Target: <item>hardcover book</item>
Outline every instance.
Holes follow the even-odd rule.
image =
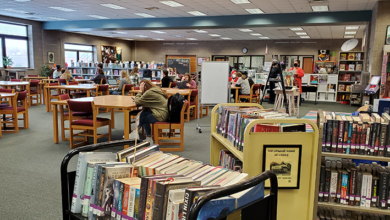
[[[355,53],[349,53],[348,56],[348,60],[355,60]]]
[[[347,65],[343,64],[340,64],[340,70],[343,70],[341,71],[345,70],[345,66]]]
[[[340,55],[340,60],[347,60],[347,54],[343,53],[341,54]]]

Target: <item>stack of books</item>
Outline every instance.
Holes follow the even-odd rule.
[[[235,171],[237,171],[241,172],[242,168],[242,162],[229,151],[227,150],[221,150],[220,153],[220,157],[219,161],[218,166]]]
[[[386,216],[381,214],[376,214],[364,212],[351,211],[338,209],[333,209],[320,207],[317,211],[317,220],[339,219],[342,220],[361,220],[366,219],[366,220],[370,219],[375,220],[386,220]]]
[[[359,116],[337,115],[333,112],[325,115],[325,120],[323,133],[322,148],[322,152],[328,152],[344,154],[355,154],[376,156],[385,157],[390,157],[390,133],[389,135],[390,118],[389,114],[383,113],[381,118],[378,114],[374,113],[371,116],[365,113],[360,113]]]
[[[341,161],[336,161],[326,160],[325,164],[321,165],[318,202],[328,202],[352,206],[359,206],[363,208],[371,208],[388,209],[390,206],[390,200],[388,200],[389,182],[390,167],[384,167],[374,162],[371,164],[366,164],[360,163],[357,167],[351,159],[344,159]]]
[[[78,161],[71,208],[71,212],[78,213],[89,219],[136,219],[140,220],[181,219],[187,219],[191,206],[201,195],[213,190],[238,183],[247,179],[248,174],[231,170],[221,167],[217,167],[176,155],[161,152],[158,145],[149,146],[148,141],[116,153],[106,152],[80,152]],[[264,197],[264,184],[260,184],[242,192],[211,201],[202,208],[199,214],[206,218],[215,217]]]

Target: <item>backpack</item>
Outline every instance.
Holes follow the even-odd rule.
[[[168,111],[168,122],[173,123],[180,123],[181,116],[181,112],[183,105],[185,101],[184,97],[178,93],[176,93],[176,94],[170,97],[169,98],[167,103]]]

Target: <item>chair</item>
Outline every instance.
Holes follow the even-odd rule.
[[[10,79],[11,82],[22,82],[22,79]]]
[[[202,118],[204,116],[208,116],[209,112],[209,106],[205,106],[201,105],[200,108],[200,118]],[[204,108],[206,111],[206,112],[204,115],[203,112]]]
[[[101,86],[103,84],[107,84],[107,80],[104,78],[102,78],[100,82]]]
[[[52,94],[50,89],[49,92],[48,90],[49,94],[45,94],[49,97],[48,98],[49,103],[45,103],[51,107],[49,107],[50,111],[52,107],[51,106],[51,100],[54,99],[58,100],[58,96],[61,94],[60,89],[56,89],[57,93],[56,91],[56,94]],[[59,84],[59,82],[55,82],[53,83],[49,83],[46,85],[51,86],[58,86]]]
[[[241,102],[241,99],[249,99],[249,102],[252,103],[254,99],[257,104],[258,100],[259,96],[260,98],[260,90],[261,84],[253,84],[251,88],[250,94],[248,95],[239,95],[239,99]]]
[[[59,85],[67,84],[67,80],[65,79],[58,79],[58,82],[61,84]]]
[[[175,88],[177,85],[177,81],[173,81],[175,82],[171,82],[169,86],[169,88]]]
[[[190,96],[189,114],[188,117],[190,117],[190,119],[197,119],[198,107],[198,90],[192,90]],[[191,110],[192,112],[192,117],[191,114]]]
[[[153,132],[154,136],[155,144],[162,145],[178,145],[181,147],[177,148],[160,148],[161,151],[183,151],[184,149],[184,114],[186,110],[187,108],[188,110],[188,101],[186,100],[182,107],[180,123],[160,122],[156,122],[153,126]],[[164,129],[169,129],[171,130],[167,133],[171,133],[171,135],[169,138],[168,134],[163,132]],[[176,142],[164,142],[168,140],[172,140]],[[181,131],[178,133],[175,132],[176,128],[177,129]],[[176,137],[177,133],[181,137]]]
[[[98,113],[93,101],[91,102],[83,101],[68,100],[69,111],[70,131],[70,148],[73,148],[88,144],[88,137],[93,137],[94,141],[94,144],[97,144],[97,139],[106,136],[108,136],[109,141],[111,141],[111,119],[96,117]],[[93,117],[81,118],[83,119],[74,120],[73,113],[75,112],[80,112],[91,113]],[[108,134],[97,134],[97,128],[103,127],[107,125],[109,129]],[[74,144],[74,136],[84,136],[84,141],[78,144]],[[74,130],[81,130],[84,132],[74,134]]]
[[[39,77],[39,75],[29,75],[26,77]]]
[[[76,79],[82,79],[82,77],[78,76],[73,77]]]
[[[8,106],[12,105],[11,100],[10,98],[4,98],[5,99],[6,99],[8,100],[3,100],[3,97],[2,99],[1,97],[0,100],[0,107],[10,107]],[[6,89],[0,88],[0,93],[15,93],[15,89]],[[6,103],[8,104],[3,104]]]
[[[108,84],[106,85],[97,85],[96,89],[95,96],[98,96],[109,95],[109,86]],[[108,110],[110,109],[106,108],[105,109],[103,112],[108,113]],[[111,110],[114,111],[114,109]]]
[[[0,124],[5,124],[4,128],[7,128],[6,125],[11,123],[14,130],[10,130],[6,129],[2,132],[9,133],[18,133],[20,128],[21,129],[26,129],[29,127],[28,116],[27,95],[28,95],[26,91],[21,92],[17,92],[13,98],[12,99],[12,105],[7,107],[1,107],[0,110],[3,117],[1,118],[3,119]],[[23,127],[19,127],[18,124],[18,120],[23,120]],[[19,119],[18,116],[20,115],[23,114],[23,118]],[[21,106],[19,108],[18,105],[19,100],[21,102]],[[7,117],[7,115],[11,115],[11,117]]]
[[[127,92],[133,90],[134,84],[125,84],[122,89],[122,95],[125,95],[126,93]]]
[[[40,105],[41,101],[41,96],[40,85],[39,87],[40,80],[30,80],[30,93],[28,95],[29,99],[29,106],[34,105]],[[36,100],[36,104],[33,104],[33,101]],[[34,88],[36,89],[31,89]]]
[[[49,76],[48,79],[53,79],[53,77],[51,76]]]
[[[86,97],[87,95],[87,93],[83,91],[77,90],[76,91],[76,92],[71,93],[69,92],[70,95],[74,98]],[[67,85],[78,85],[80,84],[76,81],[67,81]]]

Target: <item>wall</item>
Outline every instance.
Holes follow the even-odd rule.
[[[316,43],[301,43],[304,41],[298,40],[292,40],[264,41],[265,40],[252,41],[199,41],[197,45],[185,44],[163,45],[163,43],[174,43],[172,42],[155,42],[145,41],[141,42],[139,41],[135,42],[135,60],[148,62],[154,60],[158,62],[165,62],[166,55],[195,55],[199,57],[211,57],[213,55],[244,55],[242,52],[242,48],[247,47],[249,52],[245,55],[265,55],[266,44],[268,47],[268,55],[266,55],[265,61],[268,62],[272,61],[272,55],[313,55],[315,60],[317,60],[318,50],[324,49],[336,52],[337,59],[338,61],[338,55],[342,45],[347,39],[334,40],[330,39],[328,40],[311,40],[305,42],[318,42]],[[361,48],[361,39],[359,44],[354,51],[359,51]],[[280,44],[274,42],[291,42],[287,44]],[[201,66],[197,66],[197,72],[201,70]]]

